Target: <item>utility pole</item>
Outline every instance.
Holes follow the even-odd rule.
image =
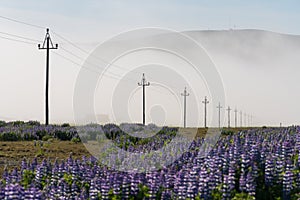
[[[220,105],[220,101],[218,107],[217,105],[218,111],[218,125],[220,130],[221,126],[221,121],[220,123],[221,119],[220,121],[221,115],[221,111],[220,113],[222,106]]]
[[[250,115],[248,115],[248,127],[251,127],[250,120]]]
[[[227,109],[228,113],[228,128],[230,128],[230,113],[231,109],[229,105]]]
[[[247,115],[248,114],[244,113],[244,122],[246,128],[247,126]]]
[[[143,74],[142,79],[140,83],[138,83],[138,86],[142,86],[143,94],[143,125],[145,125],[145,87],[150,85],[150,83],[146,81],[144,73]]]
[[[51,39],[49,32],[49,30],[47,27],[46,32],[46,33],[44,41],[42,45],[42,48],[40,44],[38,44],[38,49],[41,50],[46,50],[46,76],[45,101],[45,124],[48,125],[49,123],[49,55],[51,49],[58,49],[58,44],[55,45],[55,48],[54,46]]]
[[[201,102],[204,104],[204,128],[207,128],[207,104],[210,102],[206,99],[208,98],[205,96],[205,100]]]
[[[243,126],[242,121],[242,117],[243,115],[241,110],[240,112],[240,127],[242,127]]]
[[[234,113],[235,111],[235,128],[237,128],[237,113],[238,111],[235,107]]]
[[[185,97],[184,98],[184,128],[186,128],[186,97],[189,96],[189,93],[187,93],[186,86],[183,93],[181,93],[181,96]]]

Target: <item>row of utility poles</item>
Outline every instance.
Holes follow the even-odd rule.
[[[46,74],[45,95],[45,124],[48,125],[49,123],[49,64],[50,50],[53,50],[58,49],[58,44],[54,45],[52,41],[49,33],[49,29],[46,29],[46,34],[42,45],[38,44],[38,49],[42,50],[46,50]],[[145,125],[146,120],[145,107],[146,101],[145,103],[146,88],[144,87],[150,86],[150,83],[146,81],[145,74],[143,73],[141,82],[137,83],[139,84],[137,85],[142,87],[143,96],[143,124]],[[184,127],[186,127],[186,98],[190,95],[185,88],[183,93],[181,93],[181,97],[182,95],[184,99]],[[206,96],[205,95],[204,101],[201,102],[204,104],[204,127],[207,128],[207,105],[209,102]],[[221,126],[221,109],[222,107],[219,102],[219,105],[217,106],[219,115],[218,118],[219,122],[218,123],[219,129]],[[226,110],[228,113],[228,127],[232,127],[230,125],[230,113],[231,109],[229,105]],[[235,114],[235,127],[237,127],[237,109],[234,110]],[[242,128],[242,115],[242,111],[240,111],[240,125]],[[246,119],[247,115],[244,112],[244,116]],[[252,124],[252,116],[247,116],[251,118],[251,122]],[[250,123],[250,119],[248,119],[248,126]]]
[[[142,87],[143,97],[142,95],[143,101],[143,123],[145,126],[145,120],[146,122],[145,115],[145,88],[146,86],[150,86],[150,83],[146,81],[145,74],[143,73],[141,82],[137,83],[139,84],[137,85]],[[183,93],[181,93],[181,96],[183,96],[184,107],[183,114],[183,119],[184,119],[183,123],[183,127],[186,128],[186,98],[190,95],[187,91],[186,87],[185,86]],[[206,96],[205,95],[204,101],[201,102],[204,104],[204,128],[207,128],[207,105],[209,102]],[[218,109],[218,127],[221,128],[221,109],[222,107],[220,103],[219,103],[217,107]],[[232,127],[231,126],[231,121],[230,117],[231,115],[230,111],[232,110],[229,105],[228,108],[226,110],[228,115],[227,120],[228,118],[228,128]],[[245,113],[244,112],[245,120],[248,115],[248,127],[251,123],[252,125],[252,116]],[[235,120],[234,118],[235,126],[236,127],[238,127],[237,121],[238,115],[237,117],[238,110],[236,109],[234,110],[235,116]],[[241,110],[240,113],[240,126],[241,128],[243,126],[242,121],[243,123],[242,117],[243,115]]]

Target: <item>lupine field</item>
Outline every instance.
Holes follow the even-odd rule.
[[[169,165],[143,172],[138,171],[133,167],[131,171],[123,171],[117,170],[100,162],[94,157],[84,157],[80,159],[74,159],[71,154],[67,160],[57,160],[45,159],[40,161],[36,158],[31,160],[24,158],[20,166],[15,166],[15,169],[5,169],[0,182],[0,199],[296,199],[300,198],[300,159],[299,155],[300,145],[300,127],[290,127],[286,128],[256,128],[236,133],[230,132],[224,132],[207,156],[199,156],[200,146],[205,142],[205,138],[199,137],[193,141],[187,151],[174,162]],[[127,151],[151,151],[169,142],[175,137],[177,129],[165,127],[154,136],[150,138],[139,138],[126,134],[116,125],[110,124],[104,126],[96,125],[82,127],[88,130],[81,141],[86,142],[91,139],[101,140],[97,132],[104,133],[107,138],[114,141],[119,147]],[[70,140],[79,138],[76,129],[68,126],[47,128],[37,124],[7,124],[0,129],[0,134],[3,141],[4,134],[13,133],[11,137],[21,140],[42,140],[41,131],[43,136],[59,137]],[[120,157],[118,162],[127,162]],[[69,138],[62,137],[64,132]]]

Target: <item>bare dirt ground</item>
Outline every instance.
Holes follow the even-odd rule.
[[[82,143],[75,143],[68,141],[61,141],[55,140],[50,142],[44,142],[42,147],[37,143],[36,147],[34,144],[34,141],[28,141],[6,142],[0,142],[0,178],[2,174],[5,167],[5,165],[8,169],[19,168],[24,157],[25,158],[31,161],[35,157],[37,157],[39,161],[45,158],[53,161],[57,158],[58,159],[67,159],[72,151],[73,158],[82,158],[82,156],[90,156],[89,152],[86,149]]]
[[[38,140],[34,146],[34,141],[28,141],[6,142],[0,141],[0,176],[1,178],[5,166],[10,170],[14,168],[19,168],[24,157],[25,158],[31,161],[36,156],[40,162],[43,159],[49,159],[53,162],[56,158],[59,159],[67,159],[72,151],[73,158],[77,158],[81,159],[83,155],[89,157],[91,155],[82,143],[74,143],[70,141],[62,141],[54,140],[50,142],[43,142],[43,147],[40,146]],[[197,133],[197,137],[204,137],[206,134],[208,129],[202,128],[198,128]],[[235,132],[250,129],[248,128],[231,128],[226,130],[231,130]]]

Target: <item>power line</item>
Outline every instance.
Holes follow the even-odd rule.
[[[15,19],[3,16],[0,16],[0,18],[11,21],[17,23],[18,23],[29,26],[41,29],[45,29],[47,27],[45,27],[30,23]],[[52,32],[52,33],[68,43],[74,47],[87,54],[90,55],[90,52],[89,52],[75,44],[70,41],[64,37],[57,33],[53,31]],[[103,62],[120,69],[125,70],[127,71],[128,70],[124,68],[115,64],[109,62],[99,57],[92,55],[92,57],[97,58],[97,59],[102,61]],[[179,88],[171,86],[170,87],[179,91]],[[133,73],[138,73],[139,75],[139,72],[135,72]],[[76,54],[72,53],[74,57],[74,55]],[[34,39],[30,39],[30,40],[34,40],[35,41]],[[22,38],[25,39],[25,38],[26,37]],[[22,37],[21,35],[20,37]],[[39,40],[38,42],[40,42]],[[25,41],[24,43],[26,43]]]
[[[9,33],[5,32],[0,32],[2,34],[9,36],[19,38],[17,39],[11,38],[3,36],[0,36],[0,38],[12,41],[17,42],[28,44],[36,44],[34,42],[40,42],[39,40],[34,39]],[[0,14],[0,18],[16,23],[17,23],[29,26],[40,29],[45,29],[46,27],[26,22],[8,17],[2,16]],[[75,44],[70,41],[56,32],[52,31],[52,33],[68,43],[69,44],[78,49],[86,54],[90,55],[90,52],[89,52]],[[91,68],[83,66],[77,63],[71,59],[64,56],[58,53],[54,52],[53,53],[65,59],[74,64],[91,71],[97,73],[99,73],[99,71],[91,69]],[[62,50],[79,59],[84,61],[91,66],[96,66],[95,64],[88,62],[84,59],[70,51],[64,48],[62,48]],[[92,55],[92,57],[96,58],[101,61],[110,65],[111,66],[116,67],[123,70],[128,70],[124,68],[115,64],[109,62],[99,57]],[[121,79],[111,76],[107,74],[103,74],[103,75],[114,79],[121,80]],[[242,112],[240,112],[240,117],[241,125],[242,127]],[[117,74],[115,74],[111,72],[107,72],[108,73],[112,73],[114,76],[121,77]],[[172,89],[180,90],[176,87],[174,87],[169,85],[169,87],[174,88]],[[248,118],[248,124],[252,124],[252,118],[250,121]],[[29,41],[34,41],[30,43]],[[24,41],[25,40],[30,40],[28,41]],[[140,73],[138,72],[133,72],[136,73]],[[219,119],[219,123],[220,125],[220,121]],[[24,40],[19,40],[22,39]]]
[[[0,18],[11,21],[17,23],[18,23],[29,26],[41,29],[45,29],[47,27],[45,27],[38,25],[30,23],[15,19],[9,17],[1,16],[0,14]],[[75,44],[61,35],[53,31],[52,32],[52,33],[68,43],[69,44],[83,52],[87,54],[88,55],[90,55],[90,52],[89,52]],[[105,63],[109,64],[109,65],[126,71],[128,70],[124,68],[115,64],[109,62],[97,56],[91,55],[93,57],[99,60],[100,60]],[[181,90],[179,88],[169,85],[169,87],[170,87],[177,90],[177,91]],[[139,74],[141,73],[139,72],[133,72]],[[74,55],[76,54],[72,53],[74,57]],[[78,58],[77,55],[76,57]]]
[[[5,32],[1,31],[0,32],[0,33],[6,35],[19,38],[22,39],[28,40],[36,42],[40,42],[42,41],[30,38],[17,35]]]
[[[85,69],[94,73],[100,74],[102,72],[95,70],[94,70],[91,68],[83,66],[80,64],[65,56],[56,52],[54,52],[52,53],[74,64],[75,65],[76,65]],[[115,77],[107,74],[102,74],[105,76],[112,79],[119,80],[123,80],[129,82],[134,82],[132,81],[136,82],[136,80],[130,79],[120,79],[119,77]],[[160,94],[164,94],[168,96],[170,95],[165,92],[161,91],[159,91],[159,90],[152,87],[149,88],[149,89],[156,92]]]
[[[45,29],[47,27],[43,27],[38,25],[33,24],[18,20],[3,16],[0,15],[0,18],[8,20],[13,22],[22,24],[33,27],[41,29]]]
[[[101,72],[88,67],[86,67],[80,64],[65,56],[56,52],[54,52],[52,53],[72,63],[89,71],[95,73],[100,74]],[[119,78],[111,76],[107,74],[103,74],[103,76],[117,80],[122,80],[118,77]]]
[[[29,44],[33,45],[34,44],[35,46],[35,43],[21,40],[17,39],[10,38],[2,36],[0,36],[0,38],[12,41],[17,42],[26,43],[24,44]]]
[[[114,67],[124,71],[128,71],[127,69],[121,66],[110,62],[105,60],[105,59],[102,58],[94,55],[82,48],[72,42],[59,34],[53,31],[52,30],[53,34],[54,34],[60,38],[65,41],[72,46],[76,48],[82,52],[102,62],[103,62],[112,67]],[[170,85],[168,86],[179,91],[179,88]],[[132,71],[129,73],[134,73],[140,75],[140,72],[136,72]],[[147,76],[151,78],[149,75]]]
[[[52,53],[62,58],[79,67],[81,67],[93,73],[99,74],[102,72],[89,67],[87,67],[78,63],[71,59],[63,55],[56,52],[54,52]],[[103,76],[113,79],[117,80],[121,80],[129,82],[133,82],[136,83],[136,80],[127,78],[124,78],[120,76],[117,76],[117,77],[106,73],[104,74],[103,75]],[[158,93],[167,95],[167,96],[171,95],[163,91],[161,91],[152,87],[150,89]]]
[[[87,64],[89,64],[89,65],[94,67],[92,68],[98,69],[98,66],[97,65],[86,60],[77,55],[70,51],[62,47],[60,47],[62,50],[75,57],[81,60]],[[108,73],[121,78],[123,77],[118,74],[108,71],[105,73]],[[96,71],[99,73],[102,71]],[[135,79],[134,81],[136,81]]]

